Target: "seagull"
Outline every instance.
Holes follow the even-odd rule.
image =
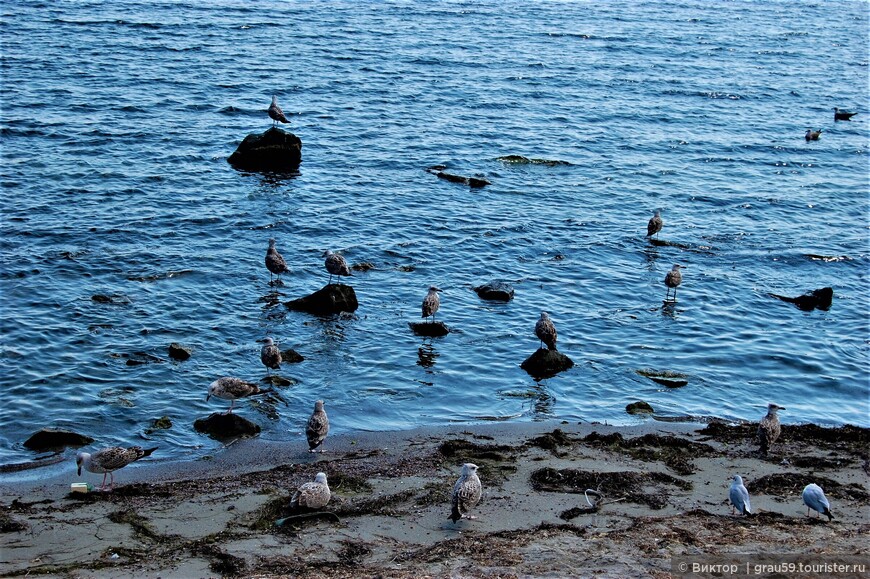
[[[286,117],[283,111],[280,107],[277,102],[277,97],[273,95],[272,98],[271,104],[268,109],[268,113],[269,117],[273,120],[273,128],[278,122],[290,124],[290,121]]]
[[[326,269],[330,274],[329,284],[331,284],[332,275],[341,276],[353,276],[348,266],[344,257],[338,254],[333,253],[330,249],[326,251],[325,265]]]
[[[280,274],[283,273],[290,272],[283,257],[277,250],[275,247],[276,242],[275,239],[270,239],[265,258],[265,264],[270,273],[270,285],[272,282],[272,274],[277,274],[280,282]]]
[[[435,314],[440,307],[440,297],[438,293],[443,291],[435,286],[430,286],[427,294],[422,301],[422,319],[431,316],[434,324]]]
[[[665,301],[667,301],[670,294],[670,289],[674,290],[672,302],[676,302],[676,289],[681,283],[682,277],[680,269],[687,267],[679,264],[674,264],[671,270],[665,275],[664,282],[667,287],[666,297]]]
[[[452,493],[452,510],[449,519],[455,523],[462,518],[474,519],[477,517],[465,515],[466,513],[477,505],[481,497],[482,491],[482,486],[477,474],[478,465],[467,463],[462,466],[462,474],[455,484]]]
[[[857,114],[856,112],[849,112],[841,110],[837,107],[834,107],[834,115],[835,121],[843,120],[847,121],[851,119],[851,117]]]
[[[654,214],[650,219],[647,226],[647,238],[655,234],[657,235],[663,226],[663,222],[661,216],[661,211],[657,209]]]
[[[326,506],[331,497],[331,492],[328,485],[326,474],[322,472],[318,472],[313,482],[308,482],[303,484],[296,490],[291,499],[290,506],[295,508],[300,507],[312,509],[317,509]]]
[[[830,504],[824,493],[823,489],[814,483],[806,485],[802,493],[802,498],[804,503],[807,507],[807,517],[811,508],[812,509],[829,517],[829,521],[833,519],[830,509]]]
[[[542,312],[540,318],[536,323],[535,328],[535,334],[541,341],[543,348],[543,343],[547,345],[548,350],[556,350],[557,332],[555,327],[547,312]]]
[[[226,414],[231,414],[234,406],[234,401],[237,399],[260,393],[259,387],[255,384],[250,383],[234,377],[222,377],[210,384],[206,402],[213,396],[226,400],[231,400],[231,405]]]
[[[808,129],[805,135],[805,138],[807,142],[811,141],[812,140],[819,140],[820,134],[821,136],[822,129],[815,131]]]
[[[764,455],[766,455],[770,446],[780,437],[781,427],[777,413],[778,410],[785,410],[785,408],[771,402],[768,406],[768,412],[760,421],[757,434],[760,444],[760,452]]]
[[[81,476],[83,468],[92,473],[103,473],[104,476],[100,490],[105,490],[106,476],[110,476],[110,490],[113,490],[113,471],[120,469],[135,461],[152,454],[158,447],[144,449],[138,446],[128,448],[114,447],[108,447],[98,451],[93,454],[85,452],[78,452],[76,460],[78,471],[78,476]]]
[[[750,498],[747,490],[743,483],[742,477],[736,474],[733,478],[733,482],[730,488],[729,495],[730,502],[732,506],[732,516],[735,511],[735,509],[745,516],[751,514],[750,502]]]
[[[260,358],[263,364],[270,370],[278,370],[282,361],[281,352],[271,337],[268,337],[263,340],[264,344],[261,350]]]
[[[307,423],[306,430],[306,435],[309,446],[309,452],[317,452],[317,448],[321,446],[327,435],[329,430],[329,422],[328,417],[324,409],[324,402],[321,400],[316,401],[314,410]],[[322,448],[319,452],[323,452]]]

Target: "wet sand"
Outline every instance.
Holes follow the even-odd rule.
[[[708,554],[712,557],[740,553],[858,554],[870,563],[870,499],[867,456],[869,429],[787,426],[768,457],[757,456],[753,425],[651,423],[637,427],[555,423],[495,424],[328,437],[323,454],[309,455],[305,441],[279,444],[258,439],[240,440],[206,460],[175,463],[145,462],[116,472],[114,493],[69,494],[71,481],[101,482],[100,475],[76,476],[74,460],[37,475],[0,481],[0,576],[68,577],[446,577],[564,577],[569,576],[670,577],[673,556]],[[472,520],[448,521],[450,491],[464,461],[477,463],[485,492]],[[298,515],[288,507],[293,490],[321,470],[328,475],[333,498],[325,511],[276,527],[276,519]],[[799,493],[811,481],[825,488],[835,519],[807,517]],[[727,498],[731,475],[741,474],[750,492],[754,517],[731,516]],[[603,494],[597,509],[590,509],[582,492],[589,487]]]

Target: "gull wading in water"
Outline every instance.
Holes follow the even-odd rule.
[[[541,343],[547,345],[548,350],[556,350],[557,332],[555,327],[547,312],[542,312],[540,318],[536,323],[535,328],[535,335],[540,339]]]
[[[736,509],[740,514],[745,515],[751,514],[750,500],[748,491],[743,483],[742,477],[738,475],[735,475],[729,491],[729,499],[732,506],[732,516]]]
[[[821,487],[813,482],[805,487],[802,493],[802,498],[804,503],[807,507],[807,517],[811,508],[817,512],[817,518],[819,513],[824,514],[828,517],[829,521],[833,519],[830,509],[830,504]]]
[[[679,264],[674,264],[671,270],[665,275],[664,282],[667,288],[665,301],[668,301],[676,302],[676,293],[677,287],[682,283],[682,275],[679,269],[687,267]],[[673,288],[673,297],[669,301],[670,292]]]
[[[331,492],[328,485],[326,474],[322,472],[318,472],[313,482],[308,482],[303,484],[296,490],[291,499],[290,506],[314,509],[322,508],[327,505],[331,497]]]
[[[144,449],[138,446],[128,448],[114,447],[107,447],[94,453],[78,452],[76,461],[79,476],[81,476],[83,468],[92,473],[103,473],[104,477],[100,489],[105,490],[106,476],[110,476],[110,489],[113,490],[113,471],[120,469],[135,461],[152,454],[157,448]]]
[[[281,254],[276,250],[276,239],[270,239],[265,258],[265,264],[270,273],[270,285],[272,282],[272,276],[273,274],[277,275],[279,282],[281,273],[289,272],[286,262]]]
[[[460,477],[455,484],[452,493],[452,509],[449,519],[455,523],[462,518],[474,519],[475,517],[465,514],[477,505],[481,497],[482,491],[482,486],[477,474],[478,465],[467,463],[462,466],[462,472]]]
[[[307,423],[306,430],[306,435],[309,446],[309,452],[317,452],[317,448],[321,446],[327,435],[329,430],[329,422],[328,417],[324,409],[324,402],[321,400],[316,401],[314,410]],[[320,452],[324,452],[321,448]]]
[[[273,127],[277,125],[278,122],[289,124],[290,122],[286,117],[283,111],[278,104],[277,97],[273,94],[271,103],[268,109],[268,113],[269,117],[273,120]]]
[[[226,414],[231,414],[234,406],[234,401],[237,399],[260,393],[258,385],[233,377],[221,377],[210,384],[206,400],[207,401],[213,396],[222,399],[231,401],[231,405]]]
[[[432,322],[434,323],[435,314],[440,307],[440,298],[438,294],[443,291],[435,286],[430,286],[427,294],[422,301],[422,318],[432,317]]]
[[[333,253],[331,250],[327,250],[325,256],[325,269],[329,272],[330,276],[328,284],[331,284],[332,275],[339,276],[353,276],[348,266],[344,257],[338,254]]]
[[[268,337],[263,340],[264,344],[261,349],[260,357],[262,363],[268,368],[270,375],[272,370],[278,370],[282,361],[281,352],[271,337]]]

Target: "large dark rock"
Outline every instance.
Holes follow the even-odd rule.
[[[558,351],[540,348],[535,352],[521,364],[521,368],[527,371],[533,378],[540,379],[554,376],[560,372],[573,367],[574,363],[570,358]]]
[[[274,127],[261,134],[249,134],[242,142],[234,153],[228,158],[228,162],[236,168],[245,171],[259,171],[292,172],[297,170],[301,160],[301,141],[298,137],[279,128]]]
[[[486,284],[479,286],[473,288],[481,299],[499,301],[510,301],[514,296],[514,288],[509,284],[505,282],[495,280]]]
[[[421,336],[430,337],[440,337],[448,334],[450,330],[443,322],[438,321],[436,322],[410,322],[409,325],[414,333]]]
[[[68,446],[78,447],[92,443],[94,439],[88,436],[65,430],[52,428],[44,428],[28,438],[23,444],[28,449],[39,452],[55,450],[59,450]]]
[[[326,315],[344,312],[354,312],[358,307],[358,302],[354,290],[351,286],[343,284],[329,284],[308,296],[286,302],[286,307],[291,310],[308,312],[317,315]]]
[[[291,364],[298,363],[304,361],[304,357],[296,351],[291,348],[281,352],[282,359],[282,363],[287,363]]]
[[[631,403],[626,406],[626,412],[633,415],[642,414],[650,414],[654,412],[654,410],[651,405],[644,401],[636,401],[638,402]]]
[[[426,171],[431,173],[440,178],[448,181],[467,185],[473,188],[479,188],[492,183],[484,178],[462,176],[446,172],[442,170],[446,167],[442,165],[436,165],[426,169]]]
[[[804,311],[810,311],[817,308],[824,310],[828,310],[832,304],[833,290],[830,286],[814,290],[804,295],[792,298],[775,294],[770,295],[786,302],[792,303],[800,309]]]
[[[206,434],[216,439],[228,439],[237,438],[243,436],[253,436],[259,434],[261,429],[260,426],[237,414],[213,413],[209,417],[202,419],[197,419],[194,423],[194,428],[199,432]]]
[[[171,358],[177,361],[184,361],[190,358],[192,354],[192,348],[174,342],[169,345],[168,349],[168,353]]]

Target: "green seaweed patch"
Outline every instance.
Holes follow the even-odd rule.
[[[678,436],[662,436],[654,434],[648,434],[638,437],[626,439],[619,433],[604,435],[593,432],[582,440],[591,446],[622,452],[636,459],[648,462],[654,461],[661,462],[679,474],[685,476],[695,472],[693,458],[701,456],[710,456],[715,454],[714,448],[706,444],[694,442]]]
[[[666,506],[669,493],[664,486],[670,486],[685,490],[691,490],[692,486],[690,482],[660,472],[635,472],[631,471],[609,472],[599,472],[570,469],[559,470],[549,467],[535,470],[530,477],[531,487],[537,491],[578,493],[582,494],[588,489],[593,489],[602,494],[605,501],[620,499],[639,504],[644,504],[653,509],[661,509]]]
[[[805,486],[811,483],[819,485],[824,491],[826,495],[833,498],[848,499],[864,504],[870,503],[870,496],[861,485],[854,483],[842,484],[830,478],[814,475],[795,473],[776,473],[761,477],[748,483],[747,488],[751,493],[766,494],[784,496],[789,496],[801,494]]]
[[[546,450],[555,451],[561,446],[572,446],[573,440],[566,435],[561,429],[557,428],[553,430],[553,431],[531,439],[526,442],[524,446],[531,447],[537,447]]]
[[[347,540],[340,541],[341,548],[337,554],[339,563],[348,566],[356,566],[361,564],[364,559],[368,557],[373,553],[373,549],[367,544],[362,542]]]
[[[158,542],[162,542],[176,538],[169,536],[160,534],[152,527],[148,519],[137,513],[131,509],[120,511],[114,511],[108,514],[107,518],[111,521],[118,524],[129,524],[137,537],[147,539]]]
[[[331,490],[334,492],[340,490],[342,494],[367,494],[372,492],[374,488],[366,479],[338,472],[334,472],[330,477],[328,482]]]
[[[243,575],[247,567],[247,563],[243,558],[227,553],[216,546],[211,544],[198,545],[192,552],[201,555],[210,560],[209,568],[214,572],[222,575],[237,576]]]
[[[410,501],[417,492],[416,490],[409,489],[395,494],[385,495],[371,499],[346,503],[333,511],[338,517],[350,517],[368,515],[374,515],[395,516],[401,512],[399,505]]]
[[[22,531],[27,529],[27,525],[13,518],[7,513],[3,511],[0,511],[0,533],[9,533]]]
[[[498,462],[515,461],[516,457],[512,454],[518,449],[505,445],[493,445],[479,444],[469,441],[461,439],[454,439],[443,442],[439,446],[438,451],[446,458],[460,457],[463,462],[476,462],[485,460]]]

